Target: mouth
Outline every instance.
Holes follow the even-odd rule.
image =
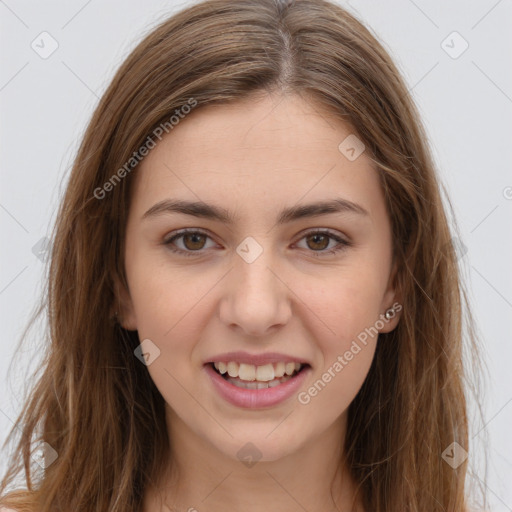
[[[231,361],[226,362],[211,362],[206,364],[222,378],[230,384],[239,388],[253,390],[259,390],[277,387],[288,381],[295,379],[299,375],[307,370],[311,366],[307,363],[289,362],[283,362],[271,363],[259,366]]]

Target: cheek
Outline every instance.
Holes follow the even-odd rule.
[[[126,269],[131,299],[137,322],[137,329],[141,339],[146,338],[164,340],[172,337],[173,332],[188,320],[189,314],[199,302],[206,291],[208,286],[208,277],[197,278],[179,268],[172,267],[165,258],[165,253],[153,249],[146,251],[139,249],[136,245],[127,249],[126,256]]]
[[[362,386],[368,374],[375,351],[375,343],[364,345],[359,343],[351,346],[350,350],[344,351],[340,350],[326,363],[325,367],[315,373],[314,377],[306,388],[300,392],[297,398],[300,405],[306,414],[314,418],[322,418],[321,422],[324,426],[332,423],[342,414],[346,412]]]
[[[175,405],[191,398],[180,385],[186,382],[188,387],[193,383],[198,369],[202,366],[200,358],[195,356],[196,345],[203,335],[212,314],[208,293],[218,280],[217,276],[197,272],[193,274],[153,259],[145,257],[142,251],[138,254],[133,251],[127,264],[127,270],[132,302],[137,322],[137,330],[140,341],[148,339],[155,345],[159,355],[148,368],[151,377],[166,399],[168,403]]]
[[[345,411],[356,396],[367,376],[375,353],[377,338],[375,324],[378,319],[378,307],[380,303],[379,291],[375,287],[376,282],[367,275],[359,278],[339,276],[336,281],[332,280],[315,293],[309,292],[307,307],[320,321],[313,320],[309,327],[313,332],[318,351],[318,358],[311,381],[298,397],[298,401],[312,417],[322,417],[323,424],[329,424]]]
[[[300,293],[306,298],[305,305],[311,320],[309,327],[314,334],[319,356],[312,384],[298,397],[300,404],[311,407],[333,420],[349,406],[366,378],[374,356],[377,340],[377,323],[380,313],[379,309],[383,292],[383,283],[375,270],[368,266],[364,266],[364,270],[341,270],[319,287],[305,284]]]
[[[386,285],[377,268],[362,264],[357,268],[353,266],[344,268],[334,269],[329,276],[322,280],[315,277],[298,279],[294,282],[301,284],[294,287],[294,292],[300,297],[311,317],[316,317],[318,326],[315,330],[318,340],[323,346],[324,352],[331,352],[335,350],[341,350],[362,332],[373,326],[383,313],[380,309]]]

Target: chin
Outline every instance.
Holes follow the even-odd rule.
[[[284,432],[284,436],[269,434],[277,426],[274,423],[270,428],[259,431],[255,429],[250,433],[246,430],[237,435],[221,446],[217,444],[216,448],[223,452],[229,458],[240,461],[250,467],[256,462],[272,462],[280,460],[300,450],[302,444],[293,441],[293,437],[289,432]]]

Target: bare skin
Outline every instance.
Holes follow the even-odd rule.
[[[125,260],[129,289],[120,292],[122,322],[125,328],[138,330],[140,340],[150,339],[161,353],[147,368],[167,404],[166,419],[173,452],[173,466],[145,496],[144,512],[173,510],[219,512],[228,509],[250,512],[343,511],[364,511],[357,499],[353,505],[355,485],[342,462],[348,408],[368,375],[378,337],[371,335],[356,353],[352,344],[366,328],[377,325],[379,333],[394,330],[401,314],[383,323],[383,314],[400,299],[393,285],[391,228],[377,174],[365,152],[351,162],[337,147],[352,132],[349,126],[323,112],[318,105],[297,96],[262,96],[228,105],[203,107],[190,114],[150,152],[132,178],[135,182],[127,229]],[[249,409],[232,405],[217,393],[204,369],[204,363],[220,353],[241,350],[255,354],[273,352],[299,357],[310,364],[311,371],[301,389],[302,403],[297,394],[276,405],[262,409]],[[169,198],[208,203],[228,210],[235,218],[232,224],[171,211],[142,217],[155,204]],[[359,206],[359,211],[349,209],[277,223],[278,215],[284,208],[341,198]],[[263,249],[250,264],[237,253],[237,248],[249,236]],[[257,463],[249,468],[237,452],[249,442],[256,447]],[[327,372],[332,376],[320,392],[307,394],[312,385]],[[183,228],[198,229],[200,234],[181,236],[168,245],[163,244]],[[332,365],[349,351],[353,354],[337,372]],[[314,231],[329,231],[328,236],[314,236]]]

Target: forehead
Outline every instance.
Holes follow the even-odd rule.
[[[338,146],[355,135],[350,126],[328,113],[318,104],[295,95],[275,97],[267,95],[254,97],[233,103],[200,107],[183,118],[151,151],[140,164],[135,174],[133,208],[140,210],[168,197],[207,201],[221,205],[228,202],[244,210],[244,205],[255,209],[254,198],[259,198],[257,209],[293,203],[321,200],[329,196],[341,196],[351,201],[365,204],[369,210],[381,194],[376,172],[372,162],[365,152],[355,159],[350,159]]]

